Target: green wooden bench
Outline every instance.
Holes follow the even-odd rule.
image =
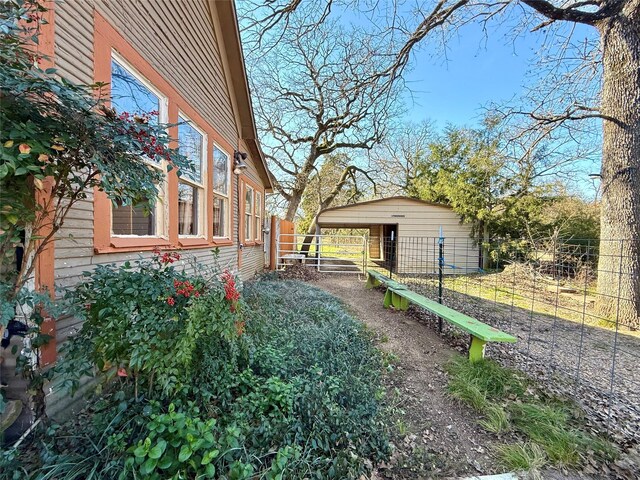
[[[482,322],[414,292],[408,289],[404,285],[399,289],[387,284],[387,289],[384,299],[385,308],[392,306],[399,310],[407,310],[409,303],[419,306],[442,318],[450,323],[467,332],[471,335],[471,341],[469,349],[469,360],[473,362],[483,359],[486,342],[516,342],[517,338]]]
[[[408,288],[406,286],[400,283],[395,281],[381,273],[374,270],[367,270],[367,278],[366,287],[371,288],[383,285],[387,287],[392,287],[397,290],[400,290]]]

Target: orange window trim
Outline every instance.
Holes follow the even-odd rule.
[[[205,184],[206,237],[198,238],[178,237],[178,178],[175,170],[169,171],[167,192],[168,198],[168,238],[160,237],[143,237],[135,238],[111,236],[111,202],[105,193],[94,189],[94,253],[106,253],[151,250],[156,247],[165,249],[186,248],[200,248],[233,245],[232,232],[229,232],[229,238],[216,238],[212,237],[213,211],[213,148],[214,142],[228,152],[232,152],[236,149],[227,141],[178,93],[176,89],[155,70],[136,50],[98,11],[94,11],[94,81],[107,83],[100,94],[106,98],[110,96],[109,83],[111,79],[111,54],[114,50],[122,57],[159,91],[168,101],[168,121],[172,124],[177,124],[179,112],[183,112],[207,135],[207,178]],[[230,205],[228,216],[229,226],[234,225],[233,210]],[[169,128],[169,134],[173,139],[177,138],[177,126]],[[230,189],[234,188],[234,175],[230,175],[231,179]],[[170,146],[178,146],[174,140]]]
[[[44,70],[55,67],[54,57],[55,53],[55,2],[47,1],[42,4],[49,10],[43,13],[43,17],[47,23],[40,25],[39,43],[34,46],[35,54],[44,57],[39,62],[39,67]],[[50,297],[54,299],[55,289],[55,242],[51,240],[34,260],[35,264],[34,278],[36,291],[48,292]],[[39,349],[41,366],[46,366],[55,363],[57,356],[56,333],[56,325],[55,320],[42,310],[44,318],[41,328],[42,333],[51,336],[50,340]],[[53,180],[50,176],[44,183],[44,189],[36,191],[36,202],[40,205],[45,205],[50,198]],[[45,221],[40,229],[36,233],[39,237],[44,237],[52,232],[52,226],[50,222]],[[51,212],[43,212],[43,216]]]
[[[261,193],[261,208],[264,208],[264,188],[259,185],[248,178],[245,174],[240,175],[241,189],[239,201],[239,223],[240,239],[244,246],[251,246],[262,245],[263,241],[258,241],[254,239],[246,240],[245,229],[245,201],[246,187],[247,185],[254,190],[254,196],[253,205],[254,211],[251,216],[251,221],[255,222],[255,193]]]

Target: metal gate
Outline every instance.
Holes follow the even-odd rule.
[[[361,273],[365,271],[366,265],[367,240],[365,236],[330,235],[281,234],[277,235],[276,269],[282,270],[291,265],[302,264],[325,273]]]

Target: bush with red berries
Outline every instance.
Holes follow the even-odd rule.
[[[226,269],[223,273],[198,267],[197,263],[175,251],[162,251],[155,249],[150,259],[116,265],[98,265],[94,271],[85,274],[85,279],[71,295],[78,311],[77,315],[84,317],[83,327],[66,348],[65,359],[59,368],[68,386],[77,387],[82,375],[107,374],[102,377],[108,381],[115,367],[121,382],[133,382],[138,390],[155,391],[163,395],[171,395],[188,382],[187,372],[199,338],[205,335],[219,335],[232,342],[243,333],[245,322],[241,315],[241,297],[234,275]]]

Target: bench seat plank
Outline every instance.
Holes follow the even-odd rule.
[[[408,289],[405,285],[395,281],[381,273],[374,270],[367,270],[367,288],[372,288],[379,285],[384,284],[385,286],[399,290]]]
[[[463,330],[478,338],[484,342],[507,342],[512,343],[517,341],[517,338],[481,322],[480,321],[409,290],[405,288],[401,289],[396,289],[389,285],[389,290],[399,296],[418,306],[422,307],[454,324]],[[402,309],[406,309],[403,305],[399,305]]]

